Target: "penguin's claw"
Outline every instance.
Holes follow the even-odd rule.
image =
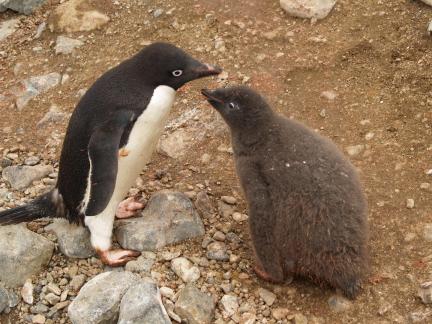
[[[117,249],[118,250],[99,251],[98,249],[97,253],[99,254],[100,258],[103,263],[112,267],[115,267],[122,266],[136,258],[141,255],[141,252],[131,250],[127,250]]]
[[[132,197],[129,198],[121,202],[118,207],[116,213],[116,217],[120,219],[128,218],[134,216],[138,210],[144,209],[145,205],[137,201]]]

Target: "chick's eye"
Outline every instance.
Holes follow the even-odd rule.
[[[232,109],[236,108],[236,107],[235,103],[231,102],[230,104],[229,102],[229,107]]]
[[[174,70],[172,73],[173,76],[178,77],[182,75],[183,73],[183,71],[181,70]]]

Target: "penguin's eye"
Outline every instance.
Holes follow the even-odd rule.
[[[236,104],[232,102],[230,103],[229,104],[229,108],[234,109],[236,108]]]
[[[172,73],[173,76],[178,77],[182,75],[183,73],[183,71],[181,70],[174,70]]]

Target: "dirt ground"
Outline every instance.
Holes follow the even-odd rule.
[[[71,77],[68,83],[55,88],[33,100],[20,112],[9,105],[1,106],[0,124],[1,149],[23,145],[27,151],[32,151],[55,163],[61,149],[49,153],[45,145],[53,131],[63,137],[67,121],[37,130],[36,125],[53,103],[71,113],[78,100],[76,92],[89,86],[107,69],[138,51],[145,42],[160,40],[171,42],[185,49],[201,60],[221,65],[228,74],[229,84],[247,83],[264,94],[278,111],[301,121],[332,139],[345,151],[347,146],[363,144],[366,148],[351,160],[360,169],[369,205],[371,272],[362,292],[349,311],[338,314],[331,311],[326,301],[334,292],[299,280],[278,289],[276,307],[286,307],[292,312],[321,318],[326,323],[406,323],[414,321],[413,312],[424,316],[423,323],[432,323],[432,308],[425,306],[416,295],[420,283],[432,280],[432,245],[423,236],[425,225],[432,222],[432,193],[420,188],[421,183],[432,182],[432,175],[427,175],[427,170],[432,169],[432,38],[426,34],[426,25],[432,17],[432,8],[418,1],[398,0],[340,0],[327,18],[314,24],[307,20],[293,18],[284,13],[276,0],[214,0],[120,1],[122,5],[111,4],[106,9],[111,21],[99,31],[73,34],[74,39],[83,34],[86,44],[73,55],[55,55],[52,49],[57,34],[45,31],[40,39],[34,40],[31,36],[59,2],[52,0],[43,5],[33,16],[20,16],[20,28],[0,45],[0,87],[2,92],[26,77],[67,70]],[[229,133],[223,131],[192,144],[184,157],[172,159],[156,154],[145,175],[152,175],[155,170],[164,169],[170,173],[174,182],[184,182],[194,186],[209,180],[213,196],[232,195],[241,199],[240,210],[245,211],[245,205],[233,167],[232,156],[217,149],[221,144],[230,145]],[[218,117],[199,95],[199,88],[220,86],[217,79],[196,81],[178,96],[172,119],[195,107],[210,119]],[[252,291],[261,285],[273,290],[275,286],[257,280],[251,268],[253,264],[250,247],[246,244],[236,253],[246,260],[250,277],[242,285]],[[247,225],[234,224],[234,230],[248,242]],[[325,99],[319,94],[331,90],[338,94],[334,100]],[[226,51],[214,50],[217,37],[225,42]],[[162,8],[165,13],[155,20],[150,9]],[[199,161],[205,152],[214,157],[208,165]],[[0,21],[19,16],[11,12],[0,15]],[[24,66],[16,76],[13,71],[18,62]],[[415,208],[407,208],[407,199],[415,199]],[[198,167],[199,171],[184,175],[190,166]],[[200,249],[200,242],[192,242],[189,249]],[[40,45],[44,50],[36,52],[31,49]],[[10,126],[11,132],[1,132]]]

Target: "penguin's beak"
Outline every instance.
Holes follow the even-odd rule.
[[[216,75],[220,74],[222,72],[222,68],[218,66],[207,64],[200,64],[200,65],[193,69],[194,73],[200,78],[209,76]]]
[[[224,105],[224,101],[218,98],[217,97],[215,92],[216,92],[215,90],[203,89],[201,91],[202,94],[213,107],[217,108]]]

